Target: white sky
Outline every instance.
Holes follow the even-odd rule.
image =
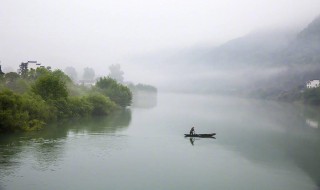
[[[282,27],[307,24],[320,14],[320,0],[206,0],[45,0],[0,0],[0,60],[3,67],[11,67],[16,69],[21,62],[31,60],[37,60],[45,65],[49,65],[63,70],[66,66],[73,66],[81,69],[86,66],[93,67],[98,74],[107,73],[109,65],[122,62],[132,55],[147,53],[161,49],[187,47],[199,44],[217,44],[243,35],[254,30],[272,27]]]

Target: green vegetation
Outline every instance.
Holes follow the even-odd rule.
[[[117,81],[109,77],[105,77],[101,78],[97,81],[96,86],[102,94],[103,94],[108,97],[110,97],[110,99],[119,105],[123,107],[125,107],[131,105],[132,98],[132,94],[129,88],[121,84],[117,83]]]
[[[157,88],[153,86],[145,84],[140,84],[140,83],[136,85],[132,84],[129,84],[128,87],[129,87],[131,91],[143,91],[153,93],[157,93]]]
[[[320,89],[319,87],[317,88],[306,89],[303,94],[303,98],[302,96],[304,103],[306,103],[307,104],[319,106],[320,104]]]
[[[59,70],[52,71],[45,68],[37,68],[36,70],[32,69],[27,72],[23,72],[23,75],[12,72],[1,76],[0,81],[0,133],[20,131],[29,131],[38,130],[45,126],[46,123],[50,122],[63,121],[69,119],[88,117],[95,115],[108,115],[117,109],[131,105],[132,94],[128,87],[121,84],[110,78],[101,78],[97,83],[96,87],[89,88],[79,85],[74,84],[70,78],[63,72]]]

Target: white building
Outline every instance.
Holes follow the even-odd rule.
[[[310,80],[312,81],[308,81],[306,84],[307,88],[316,88],[320,86],[320,80]]]

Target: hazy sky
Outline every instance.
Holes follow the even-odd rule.
[[[22,61],[36,60],[44,64],[63,69],[67,66],[72,66],[82,68],[86,66],[93,67],[100,74],[108,72],[108,66],[115,63],[123,63],[130,55],[147,53],[161,49],[187,47],[205,44],[217,44],[242,35],[257,29],[298,25],[305,25],[320,14],[320,0],[210,0],[45,0],[0,0],[0,60],[3,67],[12,66],[15,70]]]

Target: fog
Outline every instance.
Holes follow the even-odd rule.
[[[230,56],[228,43],[259,31],[283,30],[277,34],[283,34],[281,38],[274,38],[276,43],[284,39],[282,45],[280,43],[260,51],[271,53],[289,44],[291,40],[313,20],[320,14],[320,0],[260,0],[246,0],[240,1],[234,0],[216,1],[202,0],[198,1],[182,0],[156,0],[152,1],[140,0],[133,1],[125,0],[110,1],[96,0],[43,1],[37,0],[0,0],[0,61],[4,71],[16,70],[21,62],[36,60],[44,65],[63,70],[69,66],[75,67],[80,73],[86,66],[94,69],[97,76],[108,75],[108,67],[113,64],[120,64],[126,81],[148,83],[157,86],[161,89],[173,90],[178,88],[185,89],[196,86],[202,86],[202,79],[209,81],[236,81],[240,84],[247,84],[255,76],[267,78],[284,70],[283,66],[274,67],[261,70],[266,65],[276,61],[261,58],[260,53],[252,59],[242,59],[245,53],[241,52],[234,53]],[[248,52],[260,47],[262,42],[256,46],[241,46],[241,39],[238,48],[252,47]],[[245,80],[239,80],[249,73],[253,74]],[[254,65],[253,62],[263,62],[263,66]],[[210,82],[211,87],[217,83],[224,87],[224,83],[218,82],[214,84]],[[266,45],[267,39],[262,41]]]

